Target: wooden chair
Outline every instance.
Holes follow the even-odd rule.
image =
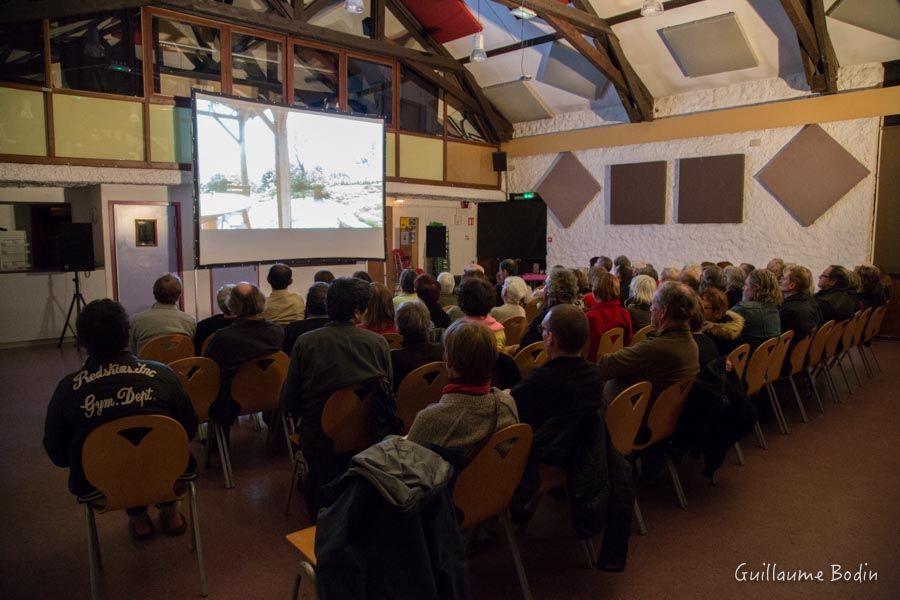
[[[173,334],[155,337],[151,339],[139,349],[138,358],[160,362],[164,364],[168,364],[177,360],[194,356],[195,352],[194,344],[192,339],[186,335],[180,334]]]
[[[810,380],[813,391],[820,406],[820,410],[823,410],[822,403],[817,387],[817,376],[824,368],[825,347],[830,337],[832,328],[835,324],[835,320],[830,320],[819,327],[813,335],[809,350],[807,356],[805,369]],[[833,392],[826,377],[826,387],[833,395]],[[837,397],[833,396],[834,402],[837,402]]]
[[[645,340],[648,334],[652,333],[654,329],[652,325],[648,325],[635,332],[628,344],[628,346],[633,346]]]
[[[806,412],[804,403],[796,385],[795,376],[805,371],[806,360],[816,331],[813,331],[805,338],[794,344],[789,353],[788,360],[788,367],[782,370],[782,374],[786,373],[785,378],[789,381],[800,411],[803,421],[808,422],[808,416]],[[820,399],[818,400],[820,412],[825,412]],[[815,389],[814,381],[811,386]],[[818,393],[816,392],[816,397],[818,398]]]
[[[615,327],[604,332],[599,341],[597,350],[596,359],[598,362],[600,357],[614,352],[623,348],[625,339],[624,329],[620,327]]]
[[[768,367],[765,379],[765,388],[773,405],[778,407],[778,412],[781,416],[784,434],[790,432],[784,416],[783,408],[780,403],[780,400],[774,387],[773,383],[780,378],[784,363],[787,357],[787,354],[794,336],[793,330],[788,330],[780,335],[777,339],[777,343],[771,353]],[[800,409],[803,422],[808,422],[808,417],[801,401],[800,403]]]
[[[542,340],[531,344],[519,350],[514,359],[518,367],[523,378],[529,374],[533,370],[545,364],[549,358],[545,347]]]
[[[291,599],[295,600],[299,597],[302,589],[308,593],[303,597],[318,598],[316,587],[316,577],[315,568],[317,564],[315,552],[315,544],[316,526],[312,526],[286,535],[286,539],[301,553],[301,569],[296,578]],[[303,588],[304,577],[308,583],[307,587]]]
[[[527,424],[516,424],[496,431],[488,442],[459,474],[453,493],[453,500],[462,517],[460,527],[467,529],[494,517],[498,517],[508,542],[524,598],[531,600],[532,597],[508,515],[507,509],[513,494],[522,477],[532,444],[532,430]]]
[[[861,323],[862,311],[857,311],[852,318],[850,318],[841,337],[840,347],[835,357],[835,361],[840,367],[843,373],[843,359],[848,357],[850,364],[850,371],[854,376],[858,390],[861,386],[861,381],[859,377],[849,353],[853,346],[857,335],[857,331],[863,324]],[[852,394],[853,390],[848,386],[849,393]]]
[[[446,313],[450,313],[453,309],[457,308],[457,305],[447,305],[449,306],[445,306],[443,309]]]
[[[195,474],[185,475],[190,455],[187,436],[182,426],[171,417],[160,415],[137,415],[116,419],[100,425],[87,436],[82,447],[82,464],[86,478],[98,491],[78,499],[84,506],[87,523],[91,594],[93,600],[99,599],[99,571],[103,569],[95,518],[95,514],[165,502],[180,500],[187,494],[190,508],[191,549],[196,551],[201,585],[201,596],[207,597],[207,585],[197,511],[196,489],[193,480]]]
[[[779,342],[779,338],[775,337],[767,340],[758,346],[751,355],[748,361],[744,376],[745,391],[748,397],[753,396],[760,392],[766,384],[771,360],[771,356]],[[774,396],[769,395],[770,402],[780,433],[787,434],[786,426],[778,404]]]
[[[647,425],[651,433],[650,437],[646,442],[634,446],[634,451],[641,451],[670,438],[675,432],[679,418],[688,395],[694,383],[694,379],[687,379],[671,385],[660,393],[650,410],[647,421]],[[684,510],[687,506],[687,501],[675,466],[668,453],[664,453],[665,462],[670,475],[679,505]]]
[[[605,423],[612,443],[623,456],[629,456],[634,450],[635,438],[642,424],[647,408],[652,388],[650,382],[639,382],[620,392],[607,407],[604,414]],[[635,517],[641,534],[646,534],[647,530],[637,499],[635,499],[634,508]]]
[[[387,341],[390,349],[402,349],[402,336],[398,333],[387,332],[382,334]]]
[[[398,415],[404,424],[404,435],[408,432],[418,412],[429,405],[440,400],[443,388],[449,381],[445,362],[432,362],[419,367],[407,374],[401,382],[396,395],[397,409]]]
[[[735,348],[727,355],[726,360],[733,370],[739,380],[743,382],[743,376],[750,353],[750,345],[745,343],[740,345]],[[765,439],[758,421],[755,425],[755,433],[760,447],[766,448]],[[742,467],[745,463],[740,442],[735,442],[734,447],[738,462]]]
[[[542,309],[542,302],[540,298],[535,297],[525,305],[525,314],[526,326],[532,322],[533,320]]]
[[[864,329],[861,343],[859,347],[859,351],[864,361],[866,361],[864,349],[867,346],[872,356],[874,363],[880,373],[881,369],[874,351],[871,346],[871,342],[880,330],[887,308],[886,306],[882,306],[875,309]],[[872,371],[874,375],[874,368]]]
[[[852,322],[852,327],[849,332],[845,332],[843,350],[840,360],[846,357],[849,363],[858,387],[861,387],[861,380],[858,373],[850,351],[855,348],[859,354],[859,349],[864,333],[865,327],[871,316],[872,312],[871,307],[856,313]],[[864,360],[863,362],[864,367],[866,367]]]
[[[209,407],[218,396],[220,387],[220,373],[218,365],[210,359],[202,357],[190,357],[173,362],[168,365],[175,373],[189,397],[201,424],[209,419]]]
[[[513,316],[503,321],[502,324],[504,328],[506,336],[506,344],[510,346],[515,346],[519,344],[527,324],[524,317],[520,316]]]
[[[834,401],[836,403],[840,402],[832,370],[835,366],[839,367],[848,391],[848,395],[853,394],[850,385],[842,366],[837,360],[840,353],[840,345],[843,339],[846,329],[851,320],[845,320],[840,322],[835,323],[831,330],[828,338],[825,344],[824,354],[822,360],[822,366],[828,383],[831,389]]]
[[[260,412],[265,412],[279,415],[286,437],[289,431],[284,413],[280,409],[280,392],[287,373],[290,358],[281,351],[251,360],[240,367],[231,382],[230,393],[231,397],[240,407],[240,415],[248,415]],[[211,419],[210,423],[216,437],[226,488],[234,488],[233,473],[229,449],[222,428]],[[273,432],[274,422],[269,431],[269,437]]]

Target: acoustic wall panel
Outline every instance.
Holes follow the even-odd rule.
[[[600,190],[601,186],[591,174],[570,151],[561,154],[541,182],[536,190],[553,214],[564,228],[571,226]]]
[[[743,218],[744,172],[745,158],[742,154],[682,159],[678,160],[679,168],[677,210],[677,223],[741,223]]]
[[[528,81],[518,80],[495,85],[484,88],[484,93],[497,110],[512,123],[525,122],[543,119],[551,117],[553,113],[544,102]]]
[[[840,21],[895,39],[900,40],[900,3],[895,0],[837,0],[828,10],[828,16]]]
[[[558,42],[554,42],[549,53],[544,56],[535,79],[541,82],[593,101],[599,99],[606,80],[602,74],[595,68],[578,52]]]
[[[799,132],[756,176],[759,182],[804,226],[810,226],[855,186],[869,174],[869,170],[847,151],[818,125],[809,125]]]
[[[758,66],[758,62],[748,41],[734,13],[726,13],[721,15],[659,29],[659,34],[681,70],[686,77],[698,77],[749,68]]]
[[[55,94],[53,100],[53,116],[56,156],[64,157],[144,161],[143,105],[139,102],[85,97],[66,94]]]
[[[47,143],[44,96],[43,92],[2,87],[0,91],[0,154],[28,155],[33,156],[46,156],[48,152]]]
[[[443,181],[443,152],[443,139],[399,134],[399,166],[401,178]]]
[[[468,143],[447,141],[447,181],[458,183],[464,183],[494,186],[498,185],[498,173],[493,169],[492,154],[497,151],[496,147],[479,145]]]
[[[610,224],[626,225],[639,224],[665,224],[666,161],[614,165],[610,167],[609,189],[610,193]]]

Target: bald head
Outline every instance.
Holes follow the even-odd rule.
[[[545,334],[544,340],[551,358],[558,356],[579,356],[587,342],[589,334],[588,320],[583,311],[573,304],[559,304],[554,306],[549,310],[542,323],[542,329]]]
[[[262,313],[265,307],[265,297],[256,286],[246,282],[239,282],[232,290],[228,300],[227,305],[231,312],[237,317],[249,318],[258,316]]]

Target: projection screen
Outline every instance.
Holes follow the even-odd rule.
[[[385,128],[383,119],[290,108],[195,91],[193,98],[194,136],[194,209],[197,245],[196,266],[205,266],[299,260],[324,263],[345,260],[385,260],[384,214]]]

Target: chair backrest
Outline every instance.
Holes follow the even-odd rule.
[[[189,452],[187,435],[183,427],[175,420],[165,415],[136,415],[116,419],[100,425],[87,436],[82,447],[82,463],[86,479],[106,497],[102,510],[114,510],[176,500],[175,483],[188,466]]]
[[[866,325],[863,337],[863,341],[868,342],[872,340],[879,331],[886,312],[886,305],[876,308]]]
[[[650,439],[643,446],[649,446],[670,437],[674,434],[682,410],[694,381],[693,378],[674,383],[660,393],[650,409],[647,421],[651,434]]]
[[[803,370],[806,365],[806,360],[816,332],[814,331],[798,342],[790,350],[789,359],[789,374],[794,375]]]
[[[182,334],[172,334],[155,337],[151,339],[139,349],[138,357],[163,363],[168,364],[177,360],[194,356],[195,350],[193,342],[191,338]]]
[[[390,349],[402,349],[402,336],[398,333],[388,332],[382,334],[387,341]]]
[[[326,402],[322,414],[321,426],[324,433],[332,441],[336,454],[354,453],[373,444],[371,429],[372,418],[371,414],[370,391],[359,384],[334,391]]]
[[[454,504],[462,513],[461,527],[465,529],[498,515],[507,509],[513,494],[521,479],[532,445],[532,429],[526,424],[515,424],[496,431],[487,443],[459,474],[453,493]]]
[[[220,371],[218,365],[210,359],[202,357],[193,357],[183,359],[170,363],[169,367],[174,371],[189,397],[200,422],[208,420],[209,407],[218,395],[220,387]]]
[[[648,334],[654,331],[654,327],[651,325],[647,325],[636,332],[632,337],[628,344],[630,347],[642,341],[646,338]]]
[[[848,321],[841,337],[841,349],[844,351],[850,349],[854,342],[856,331],[862,315],[862,311],[857,311]]]
[[[620,327],[616,327],[610,329],[603,333],[599,342],[597,352],[597,359],[607,354],[610,354],[624,347],[624,329]]]
[[[201,355],[205,355],[208,347],[211,342],[213,337],[214,337],[215,333],[212,333],[214,334],[208,336],[203,342],[201,346]]]
[[[542,307],[541,302],[541,298],[534,298],[525,305],[525,315],[526,323],[530,324],[540,311]]]
[[[795,334],[793,330],[789,330],[782,333],[779,337],[776,345],[770,357],[769,367],[767,375],[767,381],[777,381],[781,376],[782,369],[791,343]]]
[[[642,423],[647,407],[652,388],[650,382],[639,382],[620,392],[606,408],[604,417],[611,440],[613,444],[623,456],[630,454],[634,447],[634,441]]]
[[[278,410],[281,390],[288,369],[290,358],[283,352],[279,351],[272,354],[250,360],[238,369],[231,383],[231,398],[241,406],[241,414],[249,414],[259,412],[265,412]]]
[[[758,392],[767,381],[769,366],[771,360],[771,356],[779,342],[780,338],[775,337],[767,340],[758,346],[751,355],[748,361],[744,376],[745,389],[748,396],[752,395]]]
[[[441,399],[442,389],[449,381],[449,376],[446,369],[446,363],[440,361],[426,364],[415,369],[406,375],[400,383],[396,396],[397,411],[399,418],[404,422],[404,433],[408,432],[418,412]]]
[[[457,305],[448,305],[443,308],[443,309],[446,313],[450,313],[453,309],[457,308]]]
[[[862,311],[857,321],[855,328],[852,342],[853,346],[858,346],[863,340],[866,327],[871,319],[873,314],[873,309],[870,307]]]
[[[823,358],[828,359],[834,357],[837,353],[845,331],[850,321],[851,320],[844,320],[834,324],[825,345],[825,350]]]
[[[547,362],[548,358],[548,354],[542,340],[533,343],[518,351],[514,359],[518,367],[523,378],[529,374],[533,370],[541,366]]]
[[[511,346],[519,344],[524,332],[526,325],[525,317],[521,316],[513,316],[503,321],[502,324],[504,328],[506,337],[506,344]]]
[[[750,353],[750,345],[745,343],[740,345],[732,350],[727,357],[727,361],[731,364],[734,371],[738,378],[742,380]]]
[[[835,324],[835,320],[829,320],[817,329],[813,337],[808,354],[807,367],[814,367],[819,364],[823,357],[827,343],[830,337],[831,331]]]

